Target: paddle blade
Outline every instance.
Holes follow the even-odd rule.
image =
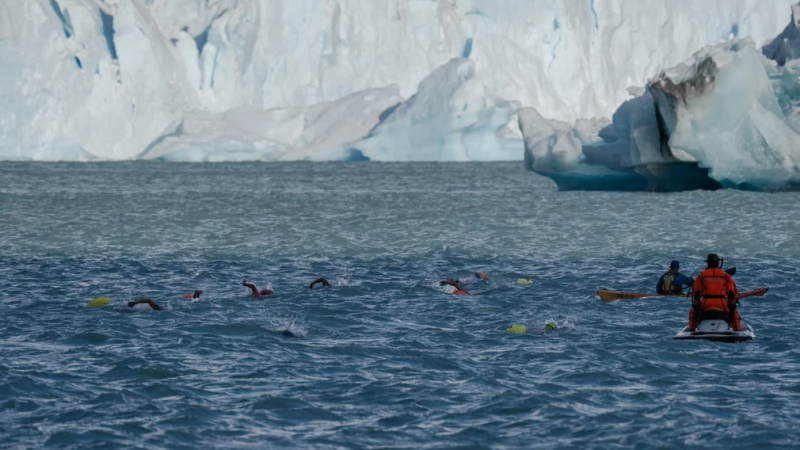
[[[725,270],[725,272],[729,274],[730,276],[734,276],[735,275],[737,271],[736,267],[732,267],[730,268]]]
[[[769,290],[769,288],[764,288],[760,289],[746,292],[740,294],[740,298],[757,297],[763,297]]]

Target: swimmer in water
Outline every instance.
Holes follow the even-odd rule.
[[[330,287],[331,285],[328,281],[328,280],[323,277],[318,279],[314,281],[309,285],[309,289],[313,289],[313,286],[317,284],[321,284],[326,287]]]
[[[275,292],[271,290],[270,289],[266,289],[259,291],[255,285],[251,283],[248,283],[246,279],[244,279],[242,285],[251,289],[252,293],[252,296],[266,296],[271,295]]]
[[[441,286],[451,285],[449,286],[455,287],[458,292],[461,292],[467,295],[471,295],[468,291],[461,286],[458,281],[448,277],[446,281],[442,281],[438,284]]]
[[[133,307],[140,304],[146,304],[150,306],[153,310],[162,310],[164,309],[150,299],[142,299],[140,300],[128,302],[128,307]]]
[[[479,280],[484,279],[489,279],[489,278],[488,274],[482,273],[474,273],[472,276],[477,279]]]
[[[195,290],[194,293],[188,293],[183,295],[184,300],[185,299],[197,299],[203,294],[203,290]]]

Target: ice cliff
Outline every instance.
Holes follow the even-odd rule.
[[[521,150],[512,151],[508,139],[520,135],[511,116],[517,106],[533,107],[549,120],[567,121],[610,116],[627,97],[626,87],[644,85],[648,78],[679,63],[704,46],[747,36],[759,43],[778,34],[788,20],[788,0],[563,0],[393,0],[371,1],[335,0],[7,0],[0,5],[0,159],[71,160],[154,158],[198,161],[372,158],[380,160],[483,160],[519,158]]]

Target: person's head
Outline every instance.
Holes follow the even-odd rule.
[[[673,260],[670,265],[670,271],[674,273],[678,273],[680,270],[680,262],[677,260]]]
[[[721,258],[716,254],[710,254],[707,256],[706,263],[707,261],[708,268],[719,268],[720,266]]]
[[[194,293],[193,298],[195,299],[200,297],[203,293],[203,291],[201,290],[196,290]]]

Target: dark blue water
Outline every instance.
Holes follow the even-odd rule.
[[[786,448],[800,446],[800,352],[797,347],[800,206],[796,194],[765,194],[730,191],[671,194],[623,193],[559,193],[551,182],[524,171],[520,164],[328,164],[2,163],[0,175],[0,448],[31,448]],[[712,250],[739,269],[736,279],[742,290],[771,286],[768,296],[742,302],[741,317],[755,329],[756,341],[739,344],[672,341],[672,336],[686,323],[687,299],[645,299],[606,304],[593,295],[598,287],[650,292],[671,259],[681,259],[685,271],[694,277]],[[436,282],[448,276],[467,278],[474,271],[488,272],[490,280],[465,282],[473,297],[449,295]],[[244,277],[277,294],[254,300],[240,284]],[[166,311],[133,311],[124,302],[153,298]],[[308,282],[325,275],[335,286],[309,292]],[[109,296],[112,304],[101,309],[85,307],[96,296]],[[526,324],[531,332],[521,336],[504,331],[511,324]],[[181,298],[196,288],[206,292],[198,301]],[[517,286],[515,279],[532,277],[534,285]],[[543,330],[550,318],[560,324],[559,330]]]

